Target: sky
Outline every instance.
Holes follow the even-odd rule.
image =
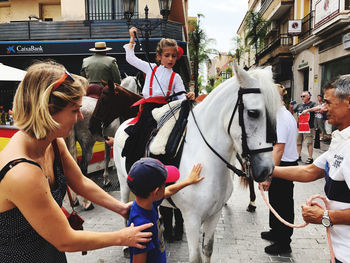
[[[246,12],[248,8],[248,1],[246,0],[188,0],[189,7],[189,11],[188,9],[189,16],[197,16],[197,14],[202,14],[205,16],[201,18],[201,25],[206,33],[208,38],[212,38],[216,40],[216,44],[214,48],[221,52],[227,52],[231,50],[234,46],[232,38],[236,36],[236,33]]]

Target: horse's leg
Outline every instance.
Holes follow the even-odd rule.
[[[205,263],[209,263],[211,258],[212,252],[213,254],[214,236],[215,230],[221,214],[221,208],[217,213],[211,216],[204,221],[203,226],[203,235],[202,250],[204,257],[204,261]]]
[[[87,171],[88,169],[88,165],[92,157],[93,147],[95,141],[91,140],[89,141],[84,142],[84,143],[79,141],[80,144],[82,149],[82,156],[80,164],[80,168],[85,177],[86,176],[88,175]],[[88,200],[85,198],[84,197],[83,202],[84,209],[89,210],[91,210],[93,207],[92,203]]]
[[[248,179],[249,183],[250,198],[250,202],[247,208],[247,211],[250,212],[255,212],[256,208],[255,202],[256,198],[255,190],[254,185],[254,180],[251,178]]]
[[[105,144],[105,153],[104,164],[105,162],[104,172],[103,174],[104,180],[103,182],[104,186],[107,186],[111,184],[111,182],[109,178],[109,172],[108,167],[110,159],[110,152],[111,148],[107,143],[103,143]]]
[[[75,129],[72,129],[70,132],[69,136],[65,138],[65,142],[68,149],[71,155],[77,163],[77,153],[76,142],[75,133]],[[70,187],[70,192],[75,206],[79,205],[79,200],[77,195]]]
[[[196,215],[194,215],[192,210],[187,212],[183,212],[183,216],[185,225],[187,241],[188,242],[189,254],[189,262],[192,263],[200,263],[203,261],[202,260],[199,247],[200,231],[201,224],[200,217]]]

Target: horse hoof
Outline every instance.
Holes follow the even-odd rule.
[[[256,206],[249,204],[246,210],[246,211],[251,212],[255,212],[256,208]]]
[[[129,248],[128,247],[124,247],[123,249],[123,253],[125,258],[130,258]]]
[[[104,183],[103,181],[104,186],[106,186],[106,187],[111,185],[111,181],[108,179],[104,179]]]

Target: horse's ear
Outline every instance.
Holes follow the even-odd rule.
[[[270,64],[268,67],[267,65],[264,69],[267,73],[270,77],[271,76],[272,79],[273,75],[272,67]]]
[[[252,82],[252,79],[246,71],[239,66],[238,65],[235,60],[233,60],[233,64],[235,73],[237,77],[239,83],[242,88],[247,87],[249,87],[251,82]]]
[[[104,87],[105,85],[106,87],[107,83],[105,80],[101,79],[100,80]]]

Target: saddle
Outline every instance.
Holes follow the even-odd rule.
[[[158,108],[152,109],[152,115],[157,124],[157,126],[152,133],[146,146],[145,152],[145,156],[151,156],[165,161],[165,163],[174,163],[169,160],[175,158],[179,154],[186,133],[187,119],[190,108],[190,103],[186,100],[181,101],[177,100]],[[123,149],[125,145],[125,142],[129,136],[124,130],[118,137],[116,142],[119,147]]]
[[[89,84],[87,89],[86,92],[86,96],[93,97],[91,98],[99,99],[99,98],[101,94],[103,89],[100,85],[96,84]]]

